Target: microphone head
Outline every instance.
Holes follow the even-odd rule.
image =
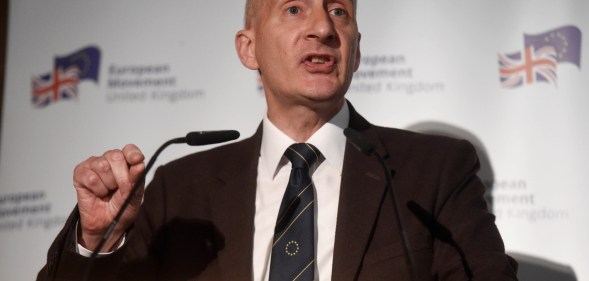
[[[369,156],[373,153],[375,149],[374,145],[364,138],[356,131],[350,128],[345,128],[343,132],[347,139],[353,146],[361,152]]]
[[[240,135],[238,131],[232,130],[221,130],[219,131],[205,131],[191,132],[186,135],[186,143],[192,146],[207,145],[212,144],[221,143],[237,139]]]

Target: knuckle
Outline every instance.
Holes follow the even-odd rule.
[[[84,180],[87,186],[93,186],[99,183],[99,177],[97,175],[93,174],[89,174],[84,177],[85,180]]]
[[[99,184],[99,177],[95,174],[89,170],[85,170],[85,171],[74,174],[74,180],[73,178],[74,186],[77,187],[88,189],[92,189],[95,186]]]
[[[107,172],[110,170],[110,166],[109,162],[105,159],[104,158],[100,158],[95,161],[95,166],[98,171],[103,172]]]
[[[116,149],[114,150],[110,150],[106,152],[105,151],[104,157],[107,159],[117,161],[124,160],[124,157],[125,159],[123,152],[120,150]]]
[[[139,150],[136,145],[132,144],[126,144],[123,148],[124,151],[135,150]]]
[[[125,155],[129,162],[135,163],[143,161],[144,156],[137,146],[133,144],[127,144],[123,149],[123,151]]]
[[[89,164],[92,163],[96,157],[92,156],[90,156],[85,160],[77,164],[74,168],[74,173],[82,171],[85,169],[89,169],[87,168],[91,165]]]
[[[74,167],[73,174],[75,178],[76,176],[76,175],[80,174],[84,169],[85,168],[82,163],[78,164]]]

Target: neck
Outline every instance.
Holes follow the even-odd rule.
[[[343,99],[339,102],[326,105],[315,105],[312,107],[305,105],[282,107],[272,106],[274,107],[268,107],[268,119],[281,131],[297,142],[305,142],[318,130],[326,123],[334,117],[341,109],[345,100]]]

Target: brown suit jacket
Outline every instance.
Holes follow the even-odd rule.
[[[251,280],[256,180],[262,132],[260,128],[253,136],[242,141],[184,157],[159,168],[146,191],[143,207],[135,224],[129,231],[125,245],[113,254],[97,259],[93,265],[92,280]],[[429,136],[371,125],[351,107],[350,126],[376,145],[376,151],[384,157],[393,175],[393,185],[398,197],[401,218],[404,224],[412,252],[417,280],[468,280],[465,272],[471,271],[476,281],[516,280],[514,265],[505,254],[502,240],[483,198],[485,187],[476,175],[479,166],[476,152],[468,142],[441,137]],[[377,160],[358,151],[348,143],[345,152],[335,243],[332,280],[409,280],[405,255],[384,174]],[[80,280],[88,260],[74,253],[73,229],[78,216],[75,210],[49,251],[47,265],[39,272],[38,280]]]

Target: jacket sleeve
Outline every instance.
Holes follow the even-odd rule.
[[[66,221],[64,226],[50,247],[47,254],[47,262],[44,267],[40,270],[37,276],[37,281],[79,280],[83,280],[90,259],[81,255],[76,252],[76,246],[75,228],[79,219],[78,207],[76,206]],[[115,269],[121,257],[120,253],[116,252],[112,254],[98,258],[93,263],[92,267],[107,269]],[[92,272],[87,280],[110,280],[114,278],[110,274],[117,270],[97,270]]]
[[[448,156],[444,161],[439,183],[438,195],[432,210],[433,216],[429,226],[434,238],[434,252],[433,273],[441,280],[516,280],[517,262],[506,255],[503,242],[495,223],[495,216],[489,212],[484,196],[485,186],[477,175],[479,168],[479,161],[473,146],[465,141],[461,141]]]

